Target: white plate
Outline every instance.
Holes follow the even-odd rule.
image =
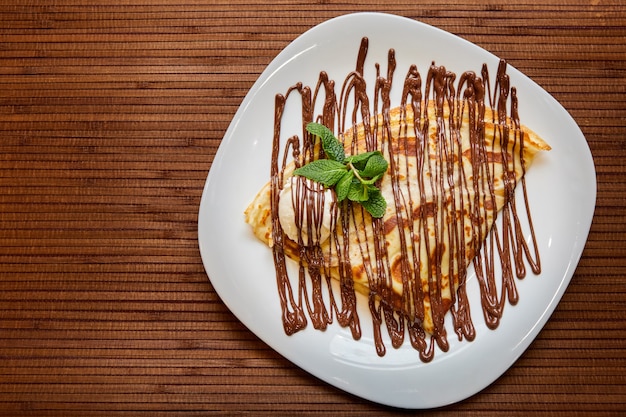
[[[512,85],[518,88],[520,117],[524,123],[548,141],[553,149],[539,156],[526,176],[543,266],[543,274],[516,281],[521,299],[516,306],[506,305],[500,326],[494,331],[487,329],[482,318],[477,280],[469,278],[467,286],[477,336],[473,342],[459,342],[451,335],[449,352],[436,351],[433,362],[423,364],[408,343],[396,350],[388,346],[386,357],[377,357],[371,335],[371,322],[367,308],[360,310],[363,338],[355,342],[348,331],[335,324],[324,332],[308,328],[292,336],[284,334],[271,251],[254,237],[243,216],[244,210],[269,177],[275,94],[284,92],[297,82],[314,87],[322,69],[339,83],[354,69],[361,38],[369,37],[369,50],[366,62],[366,80],[372,80],[375,63],[381,63],[381,71],[386,71],[388,49],[395,48],[397,61],[396,78],[403,77],[411,63],[417,64],[422,74],[433,60],[458,74],[467,70],[479,72],[484,62],[495,75],[498,58],[473,44],[446,32],[407,18],[377,13],[358,13],[335,18],[309,30],[286,47],[265,70],[244,99],[222,141],[210,170],[199,209],[199,245],[205,268],[214,288],[231,311],[253,332],[276,351],[303,369],[338,388],[375,402],[403,408],[432,408],[463,400],[488,386],[507,370],[532,342],[555,308],[570,281],[585,245],[595,206],[596,185],[593,161],[586,140],[575,122],[558,102],[534,82],[509,65],[508,70]],[[399,102],[397,87],[392,93],[392,100]]]

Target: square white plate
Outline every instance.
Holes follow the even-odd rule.
[[[575,270],[587,238],[595,206],[596,184],[593,160],[585,138],[576,123],[559,103],[537,84],[509,65],[507,72],[518,91],[520,116],[523,122],[547,141],[554,149],[537,157],[526,177],[542,263],[542,274],[516,281],[521,299],[516,306],[507,305],[500,326],[494,331],[487,329],[482,318],[477,280],[470,277],[467,287],[476,333],[474,342],[459,342],[451,335],[449,352],[437,351],[432,362],[423,363],[408,342],[399,349],[388,348],[384,358],[376,355],[367,305],[360,310],[363,338],[353,341],[350,331],[334,324],[324,332],[308,328],[292,336],[284,334],[271,251],[253,236],[242,212],[269,178],[274,116],[274,97],[298,82],[314,87],[322,70],[339,83],[354,69],[361,38],[370,38],[365,77],[372,84],[375,62],[385,71],[389,48],[395,49],[397,64],[396,73],[400,77],[415,63],[423,73],[433,61],[458,74],[468,70],[479,72],[484,62],[495,73],[499,59],[483,49],[449,33],[407,18],[380,13],[356,13],[335,18],[313,28],[296,39],[279,54],[260,76],[241,104],[221,143],[208,176],[200,205],[198,222],[199,244],[204,266],[214,288],[231,311],[254,333],[279,353],[308,372],[343,390],[375,402],[403,408],[432,408],[460,401],[485,388],[506,371],[533,341],[559,302]],[[399,90],[392,91],[392,102],[399,103]],[[290,127],[299,128],[299,119]]]

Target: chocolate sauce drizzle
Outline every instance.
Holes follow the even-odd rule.
[[[483,65],[480,76],[469,71],[459,76],[434,63],[429,67],[424,81],[415,64],[410,67],[403,81],[401,102],[392,106],[390,94],[396,68],[395,50],[389,50],[386,74],[382,75],[377,62],[373,102],[368,95],[363,75],[369,40],[363,37],[359,50],[355,70],[348,74],[337,98],[334,82],[322,71],[314,90],[299,83],[275,97],[275,115],[271,167],[271,206],[273,253],[284,328],[288,335],[306,328],[308,316],[316,329],[323,330],[335,320],[343,327],[349,327],[355,340],[362,335],[357,308],[357,300],[347,248],[352,209],[337,210],[332,217],[331,230],[342,228],[343,243],[336,232],[330,236],[339,260],[339,295],[332,290],[330,274],[325,268],[320,246],[300,240],[298,247],[300,260],[297,280],[291,281],[287,271],[285,247],[287,243],[279,221],[278,203],[289,155],[298,166],[323,156],[305,127],[308,122],[317,121],[338,132],[343,132],[360,122],[364,124],[366,151],[380,150],[389,155],[389,171],[393,193],[397,224],[408,224],[410,237],[435,231],[435,245],[448,244],[451,260],[445,272],[437,258],[443,251],[428,247],[426,251],[436,255],[428,258],[429,292],[424,295],[420,281],[417,250],[409,250],[403,234],[400,240],[403,293],[401,303],[416,312],[411,319],[394,307],[390,286],[390,267],[385,245],[385,225],[383,219],[373,219],[371,231],[375,258],[365,262],[368,275],[370,293],[368,301],[373,323],[375,347],[380,357],[386,353],[381,330],[386,327],[393,347],[401,347],[406,333],[423,362],[433,360],[436,344],[443,352],[449,349],[444,321],[447,311],[451,311],[454,330],[459,340],[473,340],[475,336],[466,289],[466,258],[462,216],[448,216],[427,202],[426,194],[439,195],[445,187],[457,187],[461,183],[462,192],[451,193],[452,207],[471,207],[470,219],[483,219],[496,213],[493,175],[484,139],[486,105],[495,111],[499,120],[511,119],[515,128],[513,149],[521,155],[524,148],[524,136],[520,128],[516,90],[510,84],[504,60],[499,63],[492,92],[487,66]],[[505,204],[499,215],[503,219],[499,228],[495,223],[487,233],[479,226],[471,227],[476,250],[473,261],[480,290],[483,315],[488,328],[495,329],[498,325],[506,303],[516,304],[519,298],[514,279],[525,278],[527,264],[535,275],[541,272],[540,260],[531,219],[524,178],[520,180],[524,198],[524,206],[519,208],[513,196],[517,178],[509,171],[502,175],[505,186]],[[298,198],[293,201],[297,225],[308,218],[308,230],[318,230],[321,225],[322,192],[312,197],[302,185],[296,185]],[[470,184],[452,165],[461,161],[460,131],[463,121],[460,115],[468,111],[473,176],[488,179]],[[285,139],[281,137],[281,124],[286,103],[293,93],[301,99],[302,134]],[[406,109],[402,114],[401,132],[394,135],[402,143],[408,129],[414,129],[418,144],[399,146],[391,143],[390,108],[413,109],[414,121],[410,127],[406,120]],[[439,169],[433,169],[428,177],[422,174],[423,164],[432,164],[429,152],[429,100],[434,103],[437,138],[437,154],[444,156]],[[418,160],[416,169],[419,195],[399,191],[401,178],[411,178],[407,165],[401,173],[399,159],[410,155]],[[458,291],[452,290],[452,306],[443,302],[441,294],[441,276],[456,269],[458,273]],[[523,158],[508,161],[509,124],[498,123],[503,150],[500,155],[505,168],[519,160],[524,173]],[[424,318],[423,297],[430,299],[435,332],[431,335],[425,332],[421,324]],[[531,243],[525,241],[519,214],[525,215],[530,225]],[[470,202],[466,191],[467,187],[477,187]],[[501,274],[496,274],[495,259],[500,259]],[[444,106],[452,109],[445,120]],[[440,226],[447,221],[452,222],[446,229]],[[322,114],[314,114],[314,109],[320,107]],[[324,292],[329,293],[328,302],[324,301]],[[377,122],[377,114],[382,115],[382,123]],[[499,291],[495,281],[501,278]],[[423,244],[430,245],[429,238]]]

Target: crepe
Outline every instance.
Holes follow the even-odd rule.
[[[338,219],[332,222],[330,237],[317,245],[321,251],[323,274],[340,281],[350,278],[355,289],[388,308],[410,323],[416,323],[428,333],[436,333],[443,325],[443,316],[454,303],[456,290],[465,280],[466,269],[480,249],[498,213],[512,198],[516,184],[523,176],[537,153],[551,148],[546,142],[528,128],[516,125],[507,117],[498,118],[498,113],[488,108],[466,106],[450,109],[447,104],[431,101],[414,110],[411,105],[390,109],[388,116],[378,115],[367,129],[362,123],[338,136],[343,143],[347,156],[375,149],[380,150],[389,162],[389,168],[378,184],[388,206],[382,219],[374,219],[357,203],[340,203]],[[281,228],[280,222],[272,219],[272,200],[271,183],[266,183],[245,211],[245,220],[252,228],[254,235],[270,247],[274,244],[272,228]],[[287,256],[297,261],[303,261],[301,249],[296,241],[282,235]],[[285,167],[279,188],[283,188],[290,180],[294,167],[293,162]]]

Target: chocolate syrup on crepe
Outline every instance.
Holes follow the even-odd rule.
[[[523,152],[524,136],[520,128],[516,90],[510,87],[504,60],[498,67],[492,92],[487,66],[483,65],[481,75],[466,71],[458,76],[433,62],[423,78],[415,65],[411,66],[403,80],[401,102],[392,107],[390,96],[396,68],[395,51],[389,50],[386,75],[382,75],[377,63],[373,98],[368,95],[363,74],[369,39],[362,38],[355,69],[343,81],[340,97],[335,94],[335,83],[322,71],[314,90],[299,83],[276,97],[271,169],[271,205],[273,253],[284,328],[286,334],[293,334],[306,327],[308,317],[315,329],[324,329],[336,319],[341,326],[349,327],[355,340],[361,337],[360,319],[357,313],[357,300],[347,248],[350,211],[334,210],[331,222],[332,239],[344,238],[344,245],[336,245],[339,259],[339,294],[332,290],[330,275],[325,273],[320,245],[299,243],[299,275],[292,281],[288,276],[285,251],[285,238],[278,217],[278,203],[288,156],[292,156],[298,166],[310,162],[315,156],[315,139],[304,128],[308,122],[317,121],[334,131],[342,132],[360,122],[364,124],[366,151],[381,150],[390,157],[388,173],[391,177],[393,200],[386,203],[396,206],[396,219],[372,219],[373,240],[362,244],[374,244],[375,259],[364,259],[366,269],[379,271],[369,277],[369,308],[373,322],[375,348],[380,357],[386,353],[382,332],[386,328],[393,347],[401,347],[406,334],[424,362],[432,360],[436,345],[444,352],[449,348],[444,320],[447,312],[451,312],[454,330],[460,340],[473,340],[475,336],[465,284],[466,280],[464,226],[458,217],[444,218],[435,205],[427,202],[426,194],[443,195],[445,186],[463,188],[447,197],[462,200],[453,203],[464,208],[463,199],[468,198],[467,187],[479,187],[473,195],[476,200],[485,196],[482,205],[475,201],[470,204],[476,254],[473,261],[480,290],[483,315],[489,328],[497,328],[507,299],[513,305],[519,300],[514,278],[524,278],[527,264],[536,275],[541,270],[536,241],[529,210],[524,178],[520,179],[525,205],[518,209],[514,196],[515,174],[504,175],[506,203],[500,213],[503,222],[485,234],[479,220],[496,213],[492,174],[488,166],[494,158],[507,158],[507,143],[502,144],[503,152],[495,154],[484,145],[485,107],[491,107],[501,120],[511,119],[515,128],[515,152]],[[402,305],[412,305],[416,317],[410,318],[398,309],[389,284],[390,261],[386,253],[385,229],[406,223],[410,237],[434,231],[434,248],[427,247],[426,253],[435,253],[429,260],[429,293],[424,295],[419,277],[411,276],[410,270],[420,272],[414,252],[409,253],[405,234],[400,234],[402,282],[403,286]],[[470,123],[472,174],[489,180],[470,184],[466,181],[456,182],[442,169],[431,171],[431,175],[423,175],[422,164],[429,164],[429,101],[434,102],[438,153],[448,167],[447,172],[455,172],[451,164],[460,164],[458,140],[462,123]],[[324,193],[310,193],[301,185],[296,185],[299,202],[294,203],[297,225],[306,219],[318,225],[307,230],[318,230],[321,223]],[[281,125],[285,106],[290,95],[297,95],[301,101],[302,137],[281,138]],[[442,244],[450,245],[450,265],[458,268],[459,285],[455,293],[451,277],[452,305],[441,297],[441,278],[444,272],[437,258]],[[415,129],[417,141],[404,141],[401,132],[393,142],[389,119],[390,108],[413,108],[414,126],[403,125],[405,129]],[[400,177],[409,178],[408,172],[399,172],[398,160],[410,156],[416,158],[419,195],[401,195],[399,185]],[[426,296],[430,301],[435,331],[429,335],[421,325],[424,315],[423,301]],[[520,213],[526,216],[530,224],[532,243],[527,245],[520,223]],[[499,122],[502,141],[509,141],[509,125]],[[496,274],[495,259],[499,259],[502,274]],[[373,122],[378,114],[382,114],[382,124]],[[444,105],[456,110],[444,115]],[[467,110],[470,119],[465,122],[461,116]],[[321,115],[314,115],[314,108],[322,108]],[[449,221],[445,237],[442,224]],[[346,232],[339,237],[337,231],[340,227]],[[316,106],[317,100],[324,100],[321,106]],[[325,303],[323,293],[329,294]]]

